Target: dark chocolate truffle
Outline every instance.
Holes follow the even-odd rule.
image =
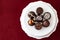
[[[39,15],[43,13],[43,9],[40,7],[38,7],[36,11],[37,13],[37,15]]]
[[[51,24],[50,23],[48,20],[44,20],[46,21],[43,21],[42,25],[45,27],[47,27]]]
[[[51,18],[51,14],[49,12],[45,12],[43,16],[43,18],[48,20],[49,19]]]
[[[36,15],[33,11],[31,11],[28,13],[28,17],[32,19],[37,16]]]
[[[32,26],[34,25],[34,21],[30,19],[28,22],[29,25]]]
[[[37,22],[36,24],[35,22],[35,27],[38,31],[39,30],[42,28],[42,23],[41,22]]]

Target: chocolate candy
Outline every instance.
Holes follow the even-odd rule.
[[[36,23],[37,22],[41,22],[43,18],[42,18],[41,14],[40,16],[38,16],[34,19]]]
[[[41,22],[37,22],[36,24],[35,22],[35,27],[38,31],[39,30],[42,28],[42,23]]]
[[[49,20],[51,18],[51,14],[49,12],[46,12],[44,14],[42,14],[43,13],[43,9],[41,7],[39,7],[36,9],[37,15],[33,11],[30,11],[28,15],[29,16],[30,20],[28,21],[28,23],[31,26],[35,25],[35,27],[37,30],[40,30],[42,27],[48,27],[50,24]],[[41,14],[42,14],[42,15]]]
[[[43,13],[43,9],[40,7],[38,7],[36,11],[37,13],[37,15],[39,15]]]
[[[31,11],[28,13],[28,17],[32,19],[37,16],[36,15],[33,11]]]
[[[34,25],[34,21],[30,19],[28,22],[29,25],[32,26]]]
[[[51,14],[49,12],[45,12],[43,16],[43,18],[48,20],[49,19],[51,18]]]
[[[50,23],[48,20],[44,20],[46,21],[43,21],[42,25],[45,27],[47,27],[51,24]]]

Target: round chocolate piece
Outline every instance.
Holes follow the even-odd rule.
[[[36,24],[35,22],[35,27],[38,31],[39,30],[42,28],[42,23],[38,22]]]
[[[37,16],[36,15],[33,11],[31,11],[28,13],[28,17],[32,19]]]
[[[36,11],[37,13],[37,15],[39,15],[43,13],[43,9],[40,7],[38,7]]]
[[[29,20],[28,23],[31,27],[32,26],[34,25],[34,21],[33,20]]]
[[[51,24],[50,23],[48,20],[44,20],[46,21],[43,21],[42,25],[45,27],[47,27]]]
[[[49,12],[45,12],[43,16],[43,18],[48,20],[49,19],[51,18],[51,14]]]
[[[34,19],[35,22],[42,22],[43,19],[41,15],[39,16],[38,16],[35,18]]]

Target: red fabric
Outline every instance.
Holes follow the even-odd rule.
[[[21,14],[23,8],[27,6],[30,2],[37,1],[39,0],[0,0],[0,40],[38,40],[27,36],[21,28],[20,22],[20,18]],[[60,40],[60,25],[59,27],[60,22],[57,27],[57,29],[50,37],[42,39],[40,40]],[[56,9],[58,13],[58,17],[60,18],[60,0],[42,0],[44,1],[52,4],[52,6]]]

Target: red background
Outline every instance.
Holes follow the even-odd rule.
[[[27,36],[21,28],[20,21],[19,19],[23,8],[28,5],[28,3],[35,1],[39,1],[37,0],[0,0],[0,40],[38,40]],[[57,28],[57,29],[50,37],[42,39],[40,40],[60,40],[60,24],[59,26],[60,22],[59,21]],[[59,11],[60,7],[60,1],[58,0],[42,0],[49,3],[53,5],[52,6],[56,9],[58,13],[58,17],[60,18],[59,14],[60,16],[60,9]]]

